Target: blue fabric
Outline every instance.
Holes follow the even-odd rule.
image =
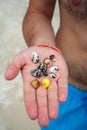
[[[67,101],[63,104],[60,103],[59,106],[59,114],[57,119],[55,120],[50,120],[49,126],[44,128],[41,128],[41,130],[87,130],[87,92],[81,90],[70,84],[68,86],[68,94]]]

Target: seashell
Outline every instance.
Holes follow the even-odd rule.
[[[56,78],[58,76],[54,73],[52,73],[48,76],[51,78]]]
[[[44,70],[42,69],[47,70],[46,65],[45,64],[40,62],[39,66],[38,67],[39,70],[43,71]]]
[[[43,74],[44,76],[48,76],[48,72],[47,71],[43,69]]]
[[[31,70],[32,77],[33,76],[37,78],[40,78],[41,76],[41,70],[33,69],[35,70]]]
[[[39,57],[36,52],[32,52],[32,62],[37,63],[40,61]]]
[[[40,87],[40,83],[38,79],[33,79],[35,80],[32,80],[31,84],[33,88],[37,89],[38,88]]]
[[[55,73],[59,70],[58,67],[52,66],[50,69],[51,74],[52,73]]]
[[[49,58],[45,58],[43,62],[47,67],[48,68],[52,66],[52,63],[50,59]]]
[[[50,86],[50,80],[48,79],[43,79],[42,82],[43,87],[45,88],[49,88]]]
[[[51,54],[53,55],[49,55],[51,56],[49,57],[51,61],[55,62],[56,60],[56,59],[55,55]]]

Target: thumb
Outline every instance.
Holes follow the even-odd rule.
[[[22,68],[23,64],[23,59],[21,55],[20,54],[16,56],[13,60],[11,64],[9,64],[7,68],[5,73],[5,77],[7,80],[11,80],[15,78],[18,74],[20,69]]]

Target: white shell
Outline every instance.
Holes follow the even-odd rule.
[[[48,76],[51,78],[56,78],[57,77],[55,73],[52,73]]]
[[[55,73],[59,70],[58,67],[52,66],[50,69],[51,74],[52,73]]]
[[[32,60],[34,63],[38,63],[39,61],[39,57],[36,52],[32,52]]]

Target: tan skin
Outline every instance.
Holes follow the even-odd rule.
[[[81,89],[86,90],[87,82],[86,78],[87,78],[87,46],[87,39],[86,32],[87,34],[86,16],[84,19],[80,17],[80,14],[78,17],[77,8],[78,8],[80,4],[84,3],[85,0],[82,3],[78,0],[67,0],[63,0],[59,1],[60,11],[60,28],[57,34],[55,38],[55,36],[52,27],[51,22],[53,14],[55,3],[56,0],[31,0],[26,14],[23,23],[23,32],[26,42],[29,47],[29,48],[21,52],[14,58],[12,62],[8,67],[6,71],[5,76],[7,80],[11,80],[15,78],[19,72],[19,70],[21,70],[23,79],[24,89],[24,97],[25,105],[27,112],[29,116],[32,120],[37,119],[38,119],[39,124],[42,126],[47,126],[49,123],[49,119],[55,119],[58,115],[58,101],[63,103],[66,99],[67,95],[68,75],[68,71],[67,66],[68,64],[69,72],[69,82],[74,85]],[[55,80],[51,82],[51,86],[47,89],[45,89],[41,86],[39,89],[35,90],[31,85],[31,81],[33,77],[31,76],[30,69],[32,69],[33,65],[30,58],[32,51],[36,51],[40,55],[42,60],[46,57],[51,54],[55,54],[58,60],[56,60],[56,65],[60,68],[58,74],[58,80],[57,84]],[[39,47],[33,46],[39,43],[45,43],[53,45],[59,47],[63,54],[63,56],[56,52],[56,51],[49,48]],[[45,51],[45,55],[43,56],[44,51]],[[39,80],[41,80],[45,77],[43,77]],[[83,6],[79,7],[82,8]]]
[[[87,57],[87,18],[86,9],[85,5],[87,5],[87,1],[85,0],[65,0],[67,1],[62,0],[60,4],[60,13],[61,19],[60,24],[61,22],[60,28],[57,34],[56,39],[57,46],[59,47],[62,52],[64,57],[66,60],[68,66],[69,72],[69,82],[79,88],[83,90],[87,91]],[[82,2],[77,6],[73,5],[72,2],[73,1]]]

